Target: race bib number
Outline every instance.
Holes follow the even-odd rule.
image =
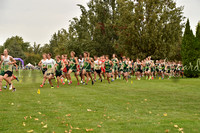
[[[9,65],[5,65],[5,67],[3,67],[7,70],[9,67]]]
[[[48,65],[48,69],[51,69],[52,67],[52,65]]]

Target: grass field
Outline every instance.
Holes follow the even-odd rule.
[[[174,133],[178,133],[180,129],[185,133],[196,133],[200,132],[200,79],[161,80],[143,80],[139,81],[133,80],[133,84],[131,84],[131,80],[127,83],[121,79],[109,84],[104,80],[102,84],[98,81],[92,87],[91,82],[88,86],[77,85],[75,79],[72,85],[66,85],[62,86],[58,89],[51,89],[48,83],[41,89],[39,95],[37,92],[42,79],[41,71],[27,71],[22,73],[20,79],[24,82],[19,82],[14,81],[17,91],[14,93],[8,90],[3,90],[0,94],[0,133],[25,133],[28,131],[36,133],[44,133],[85,132],[93,132],[110,133],[112,132],[127,133],[131,132],[136,133],[163,133],[167,132]],[[173,127],[177,125],[179,127]]]

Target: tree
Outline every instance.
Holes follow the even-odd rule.
[[[41,54],[41,45],[40,44],[36,44],[34,41],[34,44],[32,48],[34,54]]]
[[[22,51],[27,52],[30,47],[30,43],[28,42],[24,42],[22,37],[17,36],[13,36],[13,37],[7,39],[5,43],[4,44],[4,48],[9,48],[11,44],[12,45],[16,45],[21,48],[19,49],[22,49]]]
[[[118,11],[120,16],[118,20],[119,32],[119,40],[117,44],[119,46],[119,50],[124,53],[128,56],[133,58],[137,58],[137,57],[142,59],[150,55],[151,55],[153,59],[161,59],[165,58],[172,59],[180,58],[180,51],[182,35],[183,21],[184,19],[182,9],[183,11],[183,7],[176,7],[176,3],[172,0],[162,1],[164,0],[138,0],[134,1],[130,0],[118,0]]]
[[[200,43],[200,22],[199,22],[196,29],[196,38]]]
[[[197,40],[193,34],[192,29],[191,31],[190,24],[189,20],[188,18],[186,25],[184,34],[182,43],[182,47],[181,51],[183,64],[185,69],[184,73],[186,77],[198,77],[198,72],[194,70],[195,67],[197,62],[198,56],[199,52],[198,54],[197,44]]]
[[[16,36],[14,37],[8,38],[4,44],[3,47],[4,49],[7,48],[9,52],[10,55],[14,57],[19,58],[25,59],[25,55],[23,50],[28,50],[29,46],[30,46],[28,42],[24,42],[22,38],[23,37]]]
[[[80,18],[74,18],[70,25],[69,30],[69,44],[75,48],[79,47],[78,48],[79,51],[89,51],[93,56],[94,54],[99,55],[116,53],[119,55],[125,55],[135,59],[137,57],[142,59],[150,55],[155,59],[167,58],[170,59],[181,59],[180,54],[182,35],[183,21],[184,19],[182,9],[183,11],[183,7],[177,7],[175,2],[172,0],[162,1],[164,0],[96,0],[90,0],[87,5],[88,7],[88,11],[83,5],[78,5],[80,8],[82,13]]]
[[[67,47],[68,39],[68,34],[66,30],[64,29],[60,29],[62,30],[58,30],[58,32],[53,34],[53,35],[50,41],[49,45],[49,47],[47,43],[45,46],[45,47],[44,46],[43,49],[44,52],[45,50],[48,54],[49,52],[53,54],[51,55],[54,56],[60,54],[64,54],[68,53]],[[46,47],[46,49],[44,49],[44,48]]]

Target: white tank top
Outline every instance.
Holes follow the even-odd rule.
[[[42,68],[43,67],[47,66],[47,60],[49,59],[44,60],[44,59],[41,60],[42,64]]]
[[[3,61],[4,71],[9,71],[7,70],[12,71],[12,65],[7,64],[10,63],[11,63],[9,54],[7,57],[3,56]]]
[[[5,65],[6,65],[11,62],[10,60],[10,56],[8,54],[7,59],[4,55],[3,57],[3,61]]]

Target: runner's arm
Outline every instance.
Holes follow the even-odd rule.
[[[16,62],[16,61],[12,56],[10,57],[11,63],[8,64],[15,64]]]

